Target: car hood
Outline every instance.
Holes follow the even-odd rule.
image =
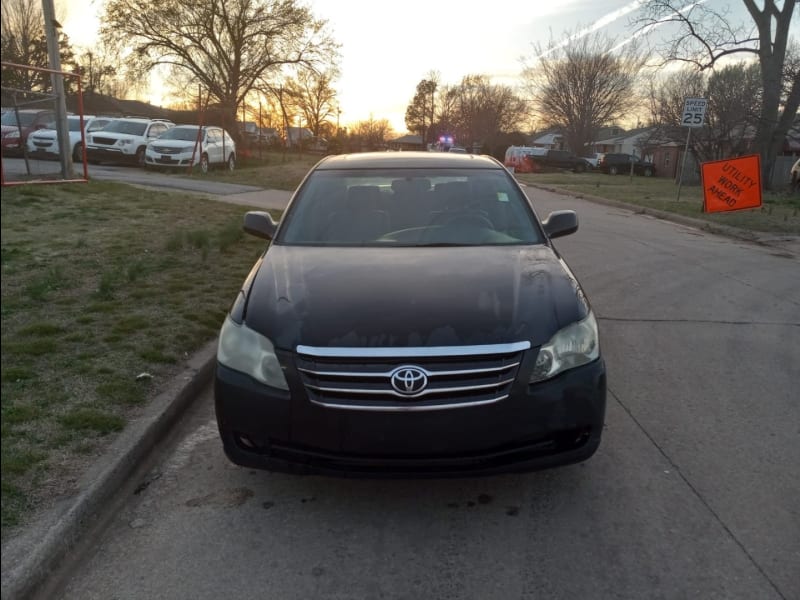
[[[41,139],[53,139],[57,138],[57,131],[53,129],[41,129],[31,133],[29,137],[33,137]]]
[[[141,138],[141,136],[134,136],[130,134],[121,133],[115,132],[107,132],[103,130],[92,132],[91,137],[96,138],[110,139],[116,142],[121,141],[134,141]]]
[[[191,151],[195,145],[195,141],[190,141],[170,139],[162,140],[157,139],[149,143],[150,148],[164,148],[175,149],[185,151]],[[198,147],[202,147],[201,143]]]
[[[529,341],[536,346],[548,341],[557,330],[588,315],[589,305],[576,279],[552,248],[544,245],[530,246],[394,248],[323,248],[273,245],[268,251],[251,283],[244,319],[249,327],[270,338],[278,348],[290,350],[298,346],[384,347],[474,345]]]

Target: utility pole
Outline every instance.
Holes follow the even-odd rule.
[[[59,147],[59,152],[61,167],[61,175],[63,179],[72,179],[72,155],[69,140],[69,135],[63,78],[60,74],[52,73],[51,77],[55,99],[56,128]],[[56,21],[53,0],[42,0],[42,7],[45,24],[45,29],[49,60],[50,70],[61,71],[57,29],[62,26]],[[79,126],[83,127],[83,118]]]

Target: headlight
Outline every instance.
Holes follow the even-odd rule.
[[[539,350],[534,369],[529,382],[535,383],[549,379],[562,372],[591,362],[599,357],[599,343],[597,325],[592,312],[586,318],[581,321],[573,323],[557,332],[548,343],[544,344]]]
[[[130,145],[132,144],[132,140],[128,139],[122,139],[117,142],[117,144],[120,146],[125,146]]]
[[[3,139],[4,138],[14,138],[19,136],[19,131],[15,129],[14,130],[10,130],[2,134]]]
[[[288,391],[288,385],[275,353],[273,344],[269,339],[255,332],[243,324],[237,324],[227,316],[220,333],[217,356],[219,363],[229,368],[249,375],[258,381],[272,387]]]

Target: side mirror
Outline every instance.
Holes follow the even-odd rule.
[[[556,238],[574,233],[578,228],[578,223],[577,214],[572,210],[563,210],[551,212],[542,223],[544,229],[549,238]]]
[[[277,228],[277,224],[268,212],[260,211],[249,211],[244,215],[243,230],[247,233],[268,240],[272,239]]]

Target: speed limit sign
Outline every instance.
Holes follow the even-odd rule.
[[[681,123],[683,126],[690,127],[703,127],[705,114],[708,103],[707,99],[701,98],[686,98],[684,105]]]

